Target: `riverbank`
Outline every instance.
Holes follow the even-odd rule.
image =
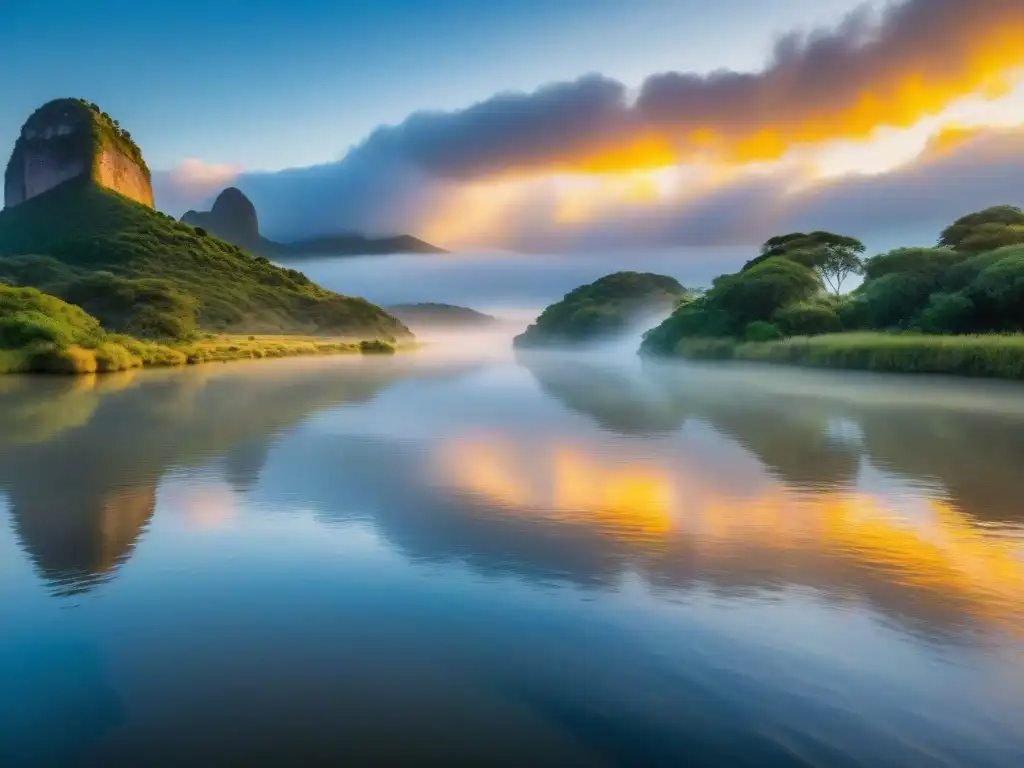
[[[90,348],[77,345],[62,347],[49,343],[35,344],[16,349],[0,349],[0,373],[92,374],[122,371],[143,367],[167,367],[236,360],[336,354],[389,354],[396,351],[396,347],[388,342],[287,335],[217,335],[186,342],[156,343],[116,334],[108,334],[102,343]]]
[[[840,333],[809,337],[795,337],[771,342],[745,342],[728,339],[684,339],[675,346],[676,356],[698,360],[732,360],[775,363],[808,367],[906,373],[926,373],[1003,379],[1024,380],[1024,335],[940,336],[876,333]]]

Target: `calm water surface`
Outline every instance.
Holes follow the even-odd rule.
[[[1024,742],[1024,392],[1018,387],[937,379],[884,378],[743,367],[644,366],[629,354],[512,358],[467,345],[457,357],[427,352],[384,360],[347,358],[246,363],[76,380],[0,378],[0,765],[293,765],[331,762],[519,765],[1023,765]]]

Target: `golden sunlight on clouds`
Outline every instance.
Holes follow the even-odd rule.
[[[852,174],[880,174],[894,170],[912,161],[926,151],[941,151],[954,148],[981,129],[992,128],[1011,128],[1024,125],[1024,85],[999,99],[992,101],[976,98],[968,98],[955,103],[938,115],[925,119],[906,129],[881,129],[865,141],[832,143],[819,148],[815,153],[816,178],[829,178]]]
[[[754,548],[764,556],[759,566],[770,568],[772,562],[794,565],[804,557],[814,564],[818,558],[890,574],[893,586],[941,602],[954,599],[979,618],[1024,629],[1024,562],[1019,554],[1020,542],[981,528],[966,514],[942,501],[924,498],[912,503],[858,491],[802,494],[767,476],[757,476],[755,484],[717,482],[701,469],[653,458],[606,458],[577,446],[558,443],[526,446],[494,437],[462,438],[442,446],[434,470],[439,485],[486,501],[510,514],[558,525],[580,526],[621,543],[645,558],[676,550],[680,557],[712,559]],[[787,553],[783,560],[772,559],[772,553]]]
[[[977,97],[960,100],[942,111],[905,128],[880,128],[857,140],[815,141],[812,135],[803,136],[813,143],[788,147],[778,131],[766,130],[750,137],[749,142],[738,144],[737,158],[714,161],[672,163],[665,144],[638,145],[602,156],[574,173],[562,170],[553,173],[503,178],[471,184],[457,190],[431,214],[425,229],[426,239],[453,247],[473,247],[485,242],[499,242],[527,209],[536,222],[566,229],[600,220],[611,221],[627,212],[665,205],[682,205],[746,177],[786,170],[793,180],[792,192],[799,191],[815,182],[849,176],[891,173],[925,155],[954,149],[982,129],[1024,126],[1024,85],[993,101]],[[708,131],[700,140],[707,144],[715,140]],[[757,158],[774,158],[766,162],[756,162]]]

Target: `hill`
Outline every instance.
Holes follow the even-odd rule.
[[[402,235],[378,238],[371,238],[356,234],[317,237],[286,243],[276,243],[265,239],[261,246],[268,254],[282,260],[314,256],[347,256],[409,254],[442,254],[448,252],[410,235]]]
[[[135,201],[151,207],[153,202],[150,174],[139,149],[128,132],[96,105],[80,99],[58,99],[45,104],[33,113],[24,124],[15,145],[5,172],[4,187],[5,207],[12,208],[48,191],[71,179],[84,178],[99,186],[114,190]]]
[[[222,239],[261,255],[282,260],[319,256],[343,256],[382,255],[404,253],[444,253],[445,251],[410,235],[370,238],[357,234],[331,235],[304,239],[286,243],[276,242],[262,236],[259,231],[258,216],[254,205],[242,191],[234,187],[230,187],[221,192],[209,212],[190,210],[180,219],[183,223],[202,228]]]
[[[14,285],[32,286],[79,304],[111,330],[152,337],[180,335],[196,327],[206,330],[245,333],[293,333],[398,339],[411,336],[404,325],[378,307],[362,299],[342,296],[319,287],[298,271],[283,268],[138,203],[97,184],[89,176],[80,176],[0,213],[0,278]]]
[[[515,339],[516,347],[530,347],[586,343],[610,336],[625,330],[644,315],[672,309],[688,296],[688,291],[673,278],[650,273],[618,272],[601,278],[593,283],[576,288],[559,301],[546,308],[533,325]]]
[[[466,328],[492,325],[498,322],[497,318],[466,307],[439,303],[431,303],[400,304],[387,307],[388,311],[410,326],[425,325]]]
[[[197,227],[201,227],[218,237],[241,247],[257,251],[261,244],[257,212],[253,204],[241,191],[234,187],[228,187],[218,196],[209,212],[188,211],[182,218],[181,222]]]

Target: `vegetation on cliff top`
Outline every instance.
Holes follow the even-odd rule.
[[[392,340],[411,337],[404,325],[378,307],[362,299],[341,296],[320,287],[296,270],[284,269],[117,194],[81,178],[69,182],[0,214],[0,278],[13,285],[33,286],[81,305],[113,330],[151,338],[184,337],[196,328],[216,332],[317,334]]]
[[[143,158],[141,150],[128,131],[95,104],[82,99],[64,98],[51,101],[37,109],[27,120],[24,127],[29,131],[41,132],[50,127],[71,122],[80,129],[67,134],[55,135],[45,139],[49,151],[66,155],[69,160],[84,157],[95,157],[105,146],[114,149],[126,155],[136,163],[147,180],[151,180],[151,173]],[[29,144],[39,139],[19,135],[12,154],[12,160]],[[12,163],[8,168],[8,173],[19,171]]]
[[[1018,336],[1002,336],[1024,332],[1024,212],[1011,206],[999,206],[963,217],[942,232],[938,247],[902,248],[861,261],[859,241],[829,233],[797,234],[769,239],[759,256],[737,273],[720,276],[703,296],[676,310],[664,323],[646,334],[641,351],[646,353],[784,361],[879,370],[934,371],[1018,377],[1023,346]],[[828,295],[824,289],[822,267],[830,258],[833,269],[865,275],[863,283],[848,295]],[[834,337],[840,331],[861,333]],[[803,339],[822,335],[823,341]],[[979,339],[978,334],[999,335]]]
[[[671,308],[687,298],[688,293],[674,278],[650,273],[618,272],[601,278],[590,284],[579,287],[568,293],[562,300],[547,307],[533,325],[515,339],[516,346],[523,347],[588,342],[620,332],[645,314]]]

